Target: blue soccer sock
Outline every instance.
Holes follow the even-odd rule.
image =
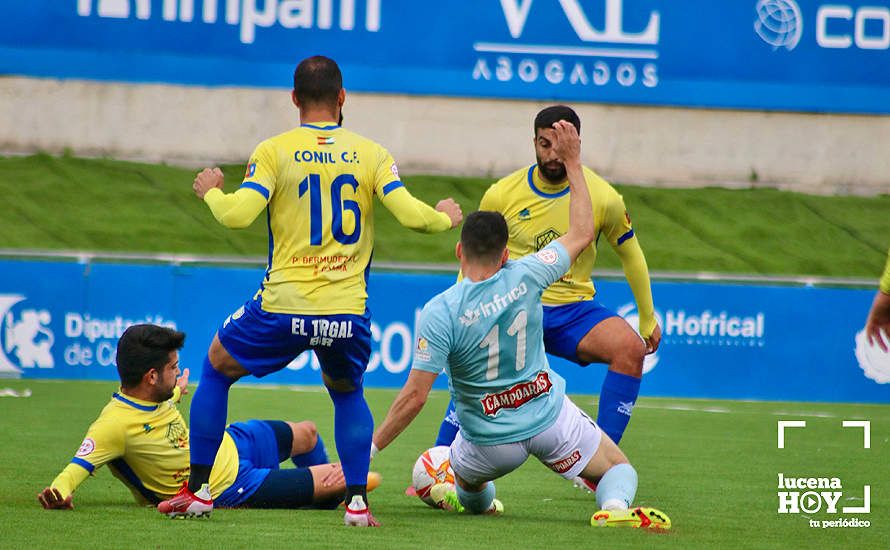
[[[609,370],[606,375],[601,390],[599,401],[597,424],[617,445],[621,439],[629,421],[633,407],[639,394],[641,379],[632,376]]]
[[[626,509],[633,503],[638,483],[638,474],[630,464],[624,463],[612,466],[602,477],[597,485],[596,494],[596,501],[600,509]]]
[[[488,482],[482,490],[478,492],[471,492],[464,489],[459,484],[455,484],[457,495],[460,502],[469,513],[476,514],[480,514],[489,510],[496,495],[496,491],[494,482]]]
[[[361,494],[366,498],[363,490],[366,486],[370,460],[370,452],[373,432],[374,420],[363,395],[363,391],[361,387],[356,390],[344,393],[329,390],[335,411],[335,443],[341,462],[347,486],[347,503],[354,494]]]
[[[459,431],[460,425],[457,417],[453,399],[451,400],[446,411],[444,418],[440,426],[439,432],[434,446],[450,446]]]
[[[310,466],[328,463],[329,461],[325,446],[320,435],[317,435],[317,441],[315,446],[311,451],[293,456],[291,460],[295,466],[305,468]]]
[[[210,471],[223,438],[227,416],[228,392],[234,381],[214,369],[210,362],[209,358],[205,356],[200,381],[191,401],[190,414],[190,453],[191,470],[188,488],[193,492],[198,491],[203,483],[208,483]]]

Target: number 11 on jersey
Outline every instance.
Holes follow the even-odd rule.
[[[520,371],[525,367],[526,343],[527,311],[521,310],[515,317],[507,330],[507,336],[516,336],[515,370]],[[499,337],[500,325],[495,324],[489,332],[481,342],[479,347],[484,349],[488,347],[488,358],[486,374],[486,380],[493,380],[497,378],[500,359]]]

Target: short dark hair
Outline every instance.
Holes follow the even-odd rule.
[[[499,259],[506,245],[508,237],[508,231],[506,221],[501,213],[492,211],[477,211],[470,214],[464,221],[460,238],[463,254],[468,260],[496,263]]]
[[[301,103],[308,104],[329,104],[336,105],[339,94],[343,86],[341,72],[336,62],[324,56],[314,56],[305,59],[299,63],[294,72],[293,79],[294,92]]]
[[[569,107],[564,105],[554,105],[544,109],[537,114],[534,121],[534,134],[537,135],[538,129],[548,128],[552,128],[553,124],[561,120],[564,120],[573,124],[580,135],[581,131],[581,122],[579,117],[575,111]]]
[[[170,353],[183,347],[185,338],[185,334],[170,328],[149,324],[137,324],[127,328],[118,341],[116,360],[119,377],[123,388],[132,388],[138,386],[146,373],[153,369],[159,370],[167,363]]]

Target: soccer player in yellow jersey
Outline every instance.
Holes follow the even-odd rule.
[[[869,344],[875,344],[881,348],[884,352],[890,351],[888,344],[890,341],[890,251],[888,251],[888,258],[882,275],[879,282],[879,289],[874,298],[872,306],[867,319],[865,331]]]
[[[261,377],[280,370],[305,350],[312,349],[320,360],[322,376],[335,408],[335,439],[347,484],[347,507],[344,523],[356,526],[378,526],[368,510],[366,492],[373,419],[363,395],[362,380],[370,354],[370,314],[366,307],[366,286],[373,245],[373,203],[375,195],[402,225],[421,232],[441,232],[459,225],[463,215],[453,199],[441,200],[435,209],[412,197],[402,183],[394,160],[383,147],[338,125],[345,97],[340,70],[333,60],[318,55],[302,61],[295,70],[292,98],[300,113],[301,126],[260,143],[250,158],[244,180],[236,192],[224,194],[222,172],[205,169],[194,182],[195,194],[206,202],[216,219],[226,227],[247,227],[265,208],[269,231],[269,264],[257,294],[225,320],[212,341],[191,406],[191,477],[187,488],[170,502],[174,509],[188,506],[207,479],[224,432],[229,387],[240,377],[250,374]]]
[[[566,275],[547,289],[542,296],[544,308],[544,344],[547,352],[584,366],[594,362],[610,365],[600,394],[597,424],[617,443],[621,440],[638,395],[645,354],[656,351],[661,338],[661,330],[656,321],[647,265],[621,196],[612,186],[588,167],[582,169],[590,194],[597,238],[577,258]],[[569,191],[565,166],[558,158],[554,149],[554,123],[563,120],[573,123],[580,135],[580,118],[570,107],[552,106],[539,112],[534,121],[534,141],[537,163],[520,169],[492,185],[483,196],[479,209],[500,212],[506,219],[509,230],[508,247],[511,259],[517,259],[540,250],[568,231]],[[626,321],[598,301],[591,276],[597,252],[597,245],[603,238],[618,255],[637,304],[642,340]],[[441,427],[436,445],[449,445],[459,427],[451,403]]]
[[[90,427],[72,461],[37,498],[46,509],[73,509],[73,494],[79,485],[97,469],[106,465],[131,491],[139,504],[155,504],[174,495],[189,476],[189,432],[176,404],[186,391],[188,368],[180,378],[178,354],[186,336],[181,332],[154,325],[134,325],[126,330],[119,341],[116,360],[121,386]],[[333,507],[341,501],[345,492],[345,482],[339,465],[328,464],[324,446],[312,422],[251,421],[229,425],[213,466],[207,498],[225,507],[245,506],[259,508]],[[211,509],[198,501],[188,513],[199,515]],[[297,468],[281,470],[278,465],[290,457]]]

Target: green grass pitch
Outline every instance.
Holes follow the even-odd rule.
[[[0,465],[0,548],[284,548],[701,548],[887,548],[890,543],[890,486],[888,442],[890,435],[890,407],[873,405],[717,401],[640,398],[622,447],[641,475],[637,503],[661,508],[671,516],[675,529],[665,534],[615,529],[593,529],[587,524],[596,504],[592,495],[580,491],[533,460],[496,483],[506,511],[503,517],[468,517],[439,512],[404,494],[415,458],[432,443],[448,398],[444,392],[434,392],[421,415],[399,440],[373,460],[372,467],[383,475],[383,485],[371,495],[372,508],[384,527],[375,531],[343,528],[341,511],[306,511],[217,510],[209,520],[171,521],[150,508],[136,506],[128,490],[102,468],[75,493],[75,511],[43,511],[35,497],[71,459],[87,428],[116,388],[111,382],[0,380],[0,387],[33,390],[30,398],[0,397]],[[871,485],[871,513],[856,516],[872,523],[869,528],[810,528],[809,520],[836,519],[841,514],[778,515],[777,474],[799,477],[839,477],[845,493],[840,505],[859,506],[863,485]],[[262,387],[238,385],[231,391],[229,421],[262,418],[315,420],[333,455],[332,405],[321,388]],[[377,422],[381,421],[395,394],[394,389],[366,391]],[[785,450],[777,449],[777,420],[806,420],[807,429],[787,431]],[[871,420],[871,449],[862,449],[862,429],[841,429],[842,419]],[[595,397],[576,394],[575,402],[595,416]],[[186,418],[190,395],[180,405]]]
[[[873,197],[823,197],[760,188],[740,189],[670,189],[619,185],[651,271],[706,272],[877,278],[886,260],[890,222],[890,194]],[[195,171],[168,166],[95,159],[38,155],[26,157],[0,157],[0,195],[6,199],[0,211],[0,248],[66,249],[108,251],[184,253],[265,257],[268,252],[266,217],[261,215],[248,229],[233,231],[220,227],[203,203],[194,197],[191,186]],[[455,231],[426,236],[405,229],[378,203],[374,213],[376,230],[374,261],[454,263]],[[455,197],[466,214],[475,210],[486,188],[505,173],[486,178],[410,175],[403,178],[412,193],[431,204],[447,196]],[[605,241],[598,246],[597,269],[620,268],[620,261]],[[244,166],[225,166],[227,192],[234,190],[244,174]],[[533,156],[517,157],[517,168],[533,160]]]

